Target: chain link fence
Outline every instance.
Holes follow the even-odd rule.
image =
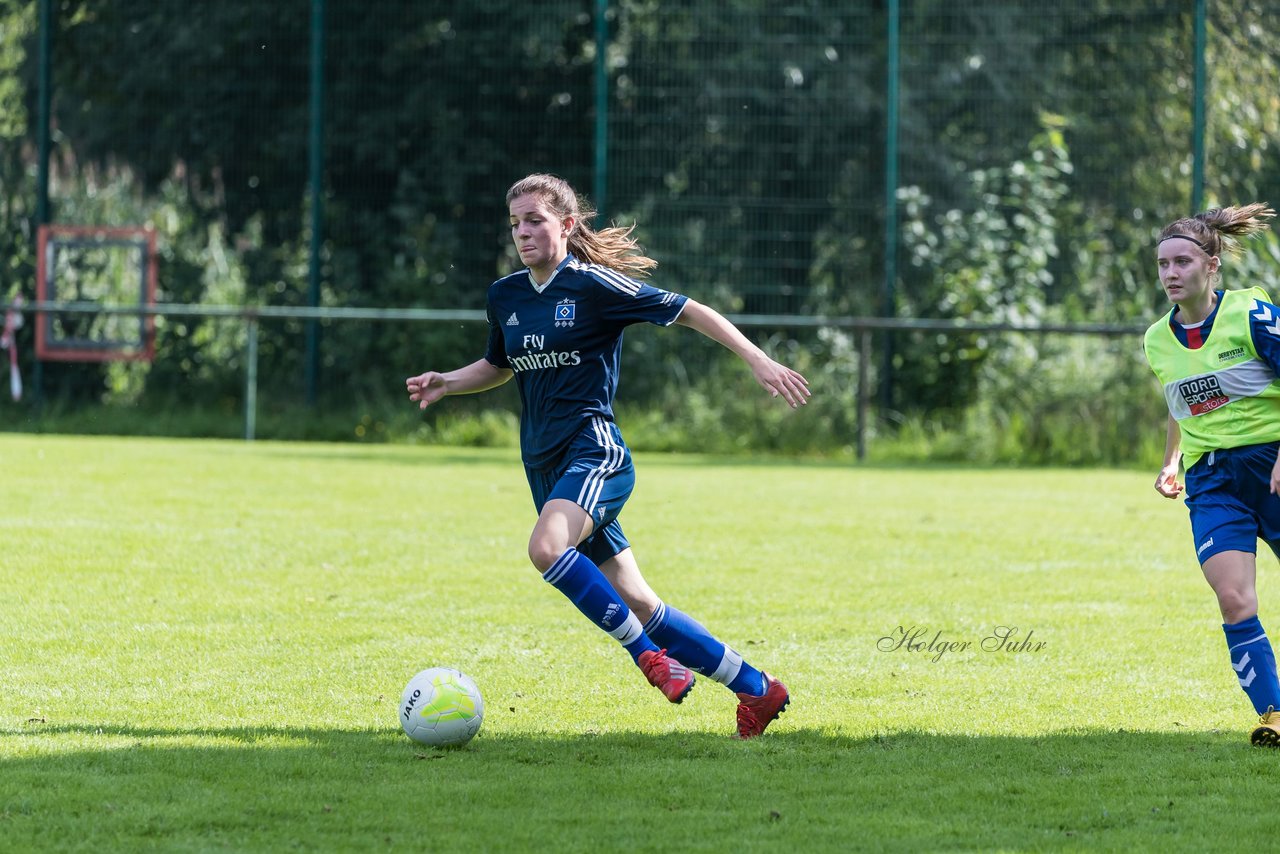
[[[127,0],[23,4],[0,2],[1,238],[12,251],[0,271],[0,297],[30,294],[35,263],[26,236],[40,220],[69,225],[148,226],[159,232],[161,303],[477,311],[488,283],[514,267],[502,197],[508,184],[532,170],[561,173],[600,208],[601,221],[634,222],[645,249],[661,262],[654,281],[737,315],[779,318],[769,345],[827,377],[832,395],[852,394],[858,370],[878,389],[879,421],[951,417],[995,394],[993,366],[1066,357],[1014,337],[965,330],[965,325],[1142,324],[1162,310],[1148,255],[1152,232],[1196,205],[1255,200],[1277,185],[1280,110],[1267,93],[1275,80],[1274,3],[1170,0],[1087,0],[1068,9],[1004,0],[869,4],[740,0],[694,5],[634,0],[557,0],[482,4],[317,0],[185,5]],[[329,320],[305,313],[263,326],[258,350],[264,399],[328,404],[375,398],[407,372],[468,362],[483,344],[475,328]],[[242,394],[244,330],[232,323],[158,317],[155,363],[128,367],[46,364],[37,383],[43,394],[135,402],[191,391],[230,398]],[[681,336],[634,335],[632,360],[664,368],[625,379],[624,394],[662,411],[665,376],[689,375],[683,391],[718,395],[696,381],[708,351]],[[944,329],[887,329],[876,336],[870,359],[848,332],[851,318],[955,320]],[[1133,350],[1101,344],[1095,358],[1127,376],[1126,394],[1149,393],[1133,363]],[[1273,240],[1243,262],[1239,277],[1266,280],[1280,265]],[[811,317],[844,318],[816,330]]]

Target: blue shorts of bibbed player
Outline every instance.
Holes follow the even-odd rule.
[[[594,417],[570,444],[558,462],[548,469],[525,469],[536,509],[540,513],[546,502],[553,499],[568,500],[583,508],[594,521],[593,533],[576,548],[598,566],[630,546],[616,518],[634,489],[635,477],[631,456],[616,425],[602,418]]]
[[[1187,505],[1189,509],[1197,558],[1202,564],[1215,554],[1230,550],[1256,553],[1258,539],[1263,539],[1280,558],[1280,497],[1270,492],[1271,473],[1277,459],[1277,442],[1214,451],[1200,458],[1186,473]]]

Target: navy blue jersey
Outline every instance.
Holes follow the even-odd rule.
[[[552,465],[593,416],[614,421],[612,405],[618,382],[623,328],[642,321],[664,326],[676,321],[688,297],[641,283],[606,267],[581,262],[571,255],[561,264],[542,288],[537,287],[527,269],[496,281],[488,290],[487,313],[490,330],[485,359],[496,367],[512,370],[522,400],[521,443],[524,465],[541,470]]]
[[[1257,301],[1250,315],[1250,330],[1255,349],[1261,359],[1268,364],[1276,374],[1280,376],[1280,308],[1268,303]],[[1219,299],[1212,312],[1202,323],[1189,327],[1183,326],[1177,319],[1179,312],[1171,312],[1170,325],[1176,338],[1189,349],[1197,349],[1208,339],[1215,321],[1222,294],[1220,289],[1217,293]]]

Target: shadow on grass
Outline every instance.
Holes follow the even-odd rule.
[[[254,452],[273,458],[317,461],[326,460],[431,466],[446,465],[519,465],[520,453],[517,447],[463,447],[448,445],[414,445],[387,443],[339,445],[329,444],[314,448],[301,447],[305,443],[290,443],[286,446],[274,447],[259,442]],[[633,450],[637,464],[642,468],[680,467],[779,469],[849,470],[856,469],[892,471],[902,469],[928,471],[966,471],[984,468],[974,465],[937,463],[933,464],[898,464],[883,462],[854,462],[849,460],[780,456],[746,452],[735,455],[720,455]]]
[[[409,843],[430,827],[448,827],[462,849],[621,850],[756,850],[785,846],[811,850],[1032,849],[1075,847],[1208,849],[1231,839],[1232,847],[1269,846],[1273,827],[1270,810],[1259,810],[1280,753],[1249,748],[1246,733],[1068,732],[1029,737],[939,735],[905,730],[861,738],[785,728],[748,743],[704,733],[566,735],[488,732],[460,750],[424,749],[392,731],[163,728],[32,725],[0,732],[0,835],[15,831],[15,844],[39,844],[47,832],[77,834],[80,845],[263,848],[340,848]]]
[[[331,461],[388,464],[398,468],[407,466],[476,465],[498,465],[519,467],[520,461],[519,450],[515,448],[461,448],[450,446],[419,446],[383,443],[342,445],[328,444],[310,448],[303,443],[293,442],[286,445],[273,445],[266,443],[256,443],[252,446],[255,454],[276,459],[314,462]]]

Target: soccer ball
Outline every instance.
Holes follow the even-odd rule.
[[[434,667],[419,672],[406,684],[399,706],[400,722],[406,734],[415,741],[432,746],[461,746],[473,738],[480,729],[484,713],[483,698],[474,681],[458,670],[442,667]]]

